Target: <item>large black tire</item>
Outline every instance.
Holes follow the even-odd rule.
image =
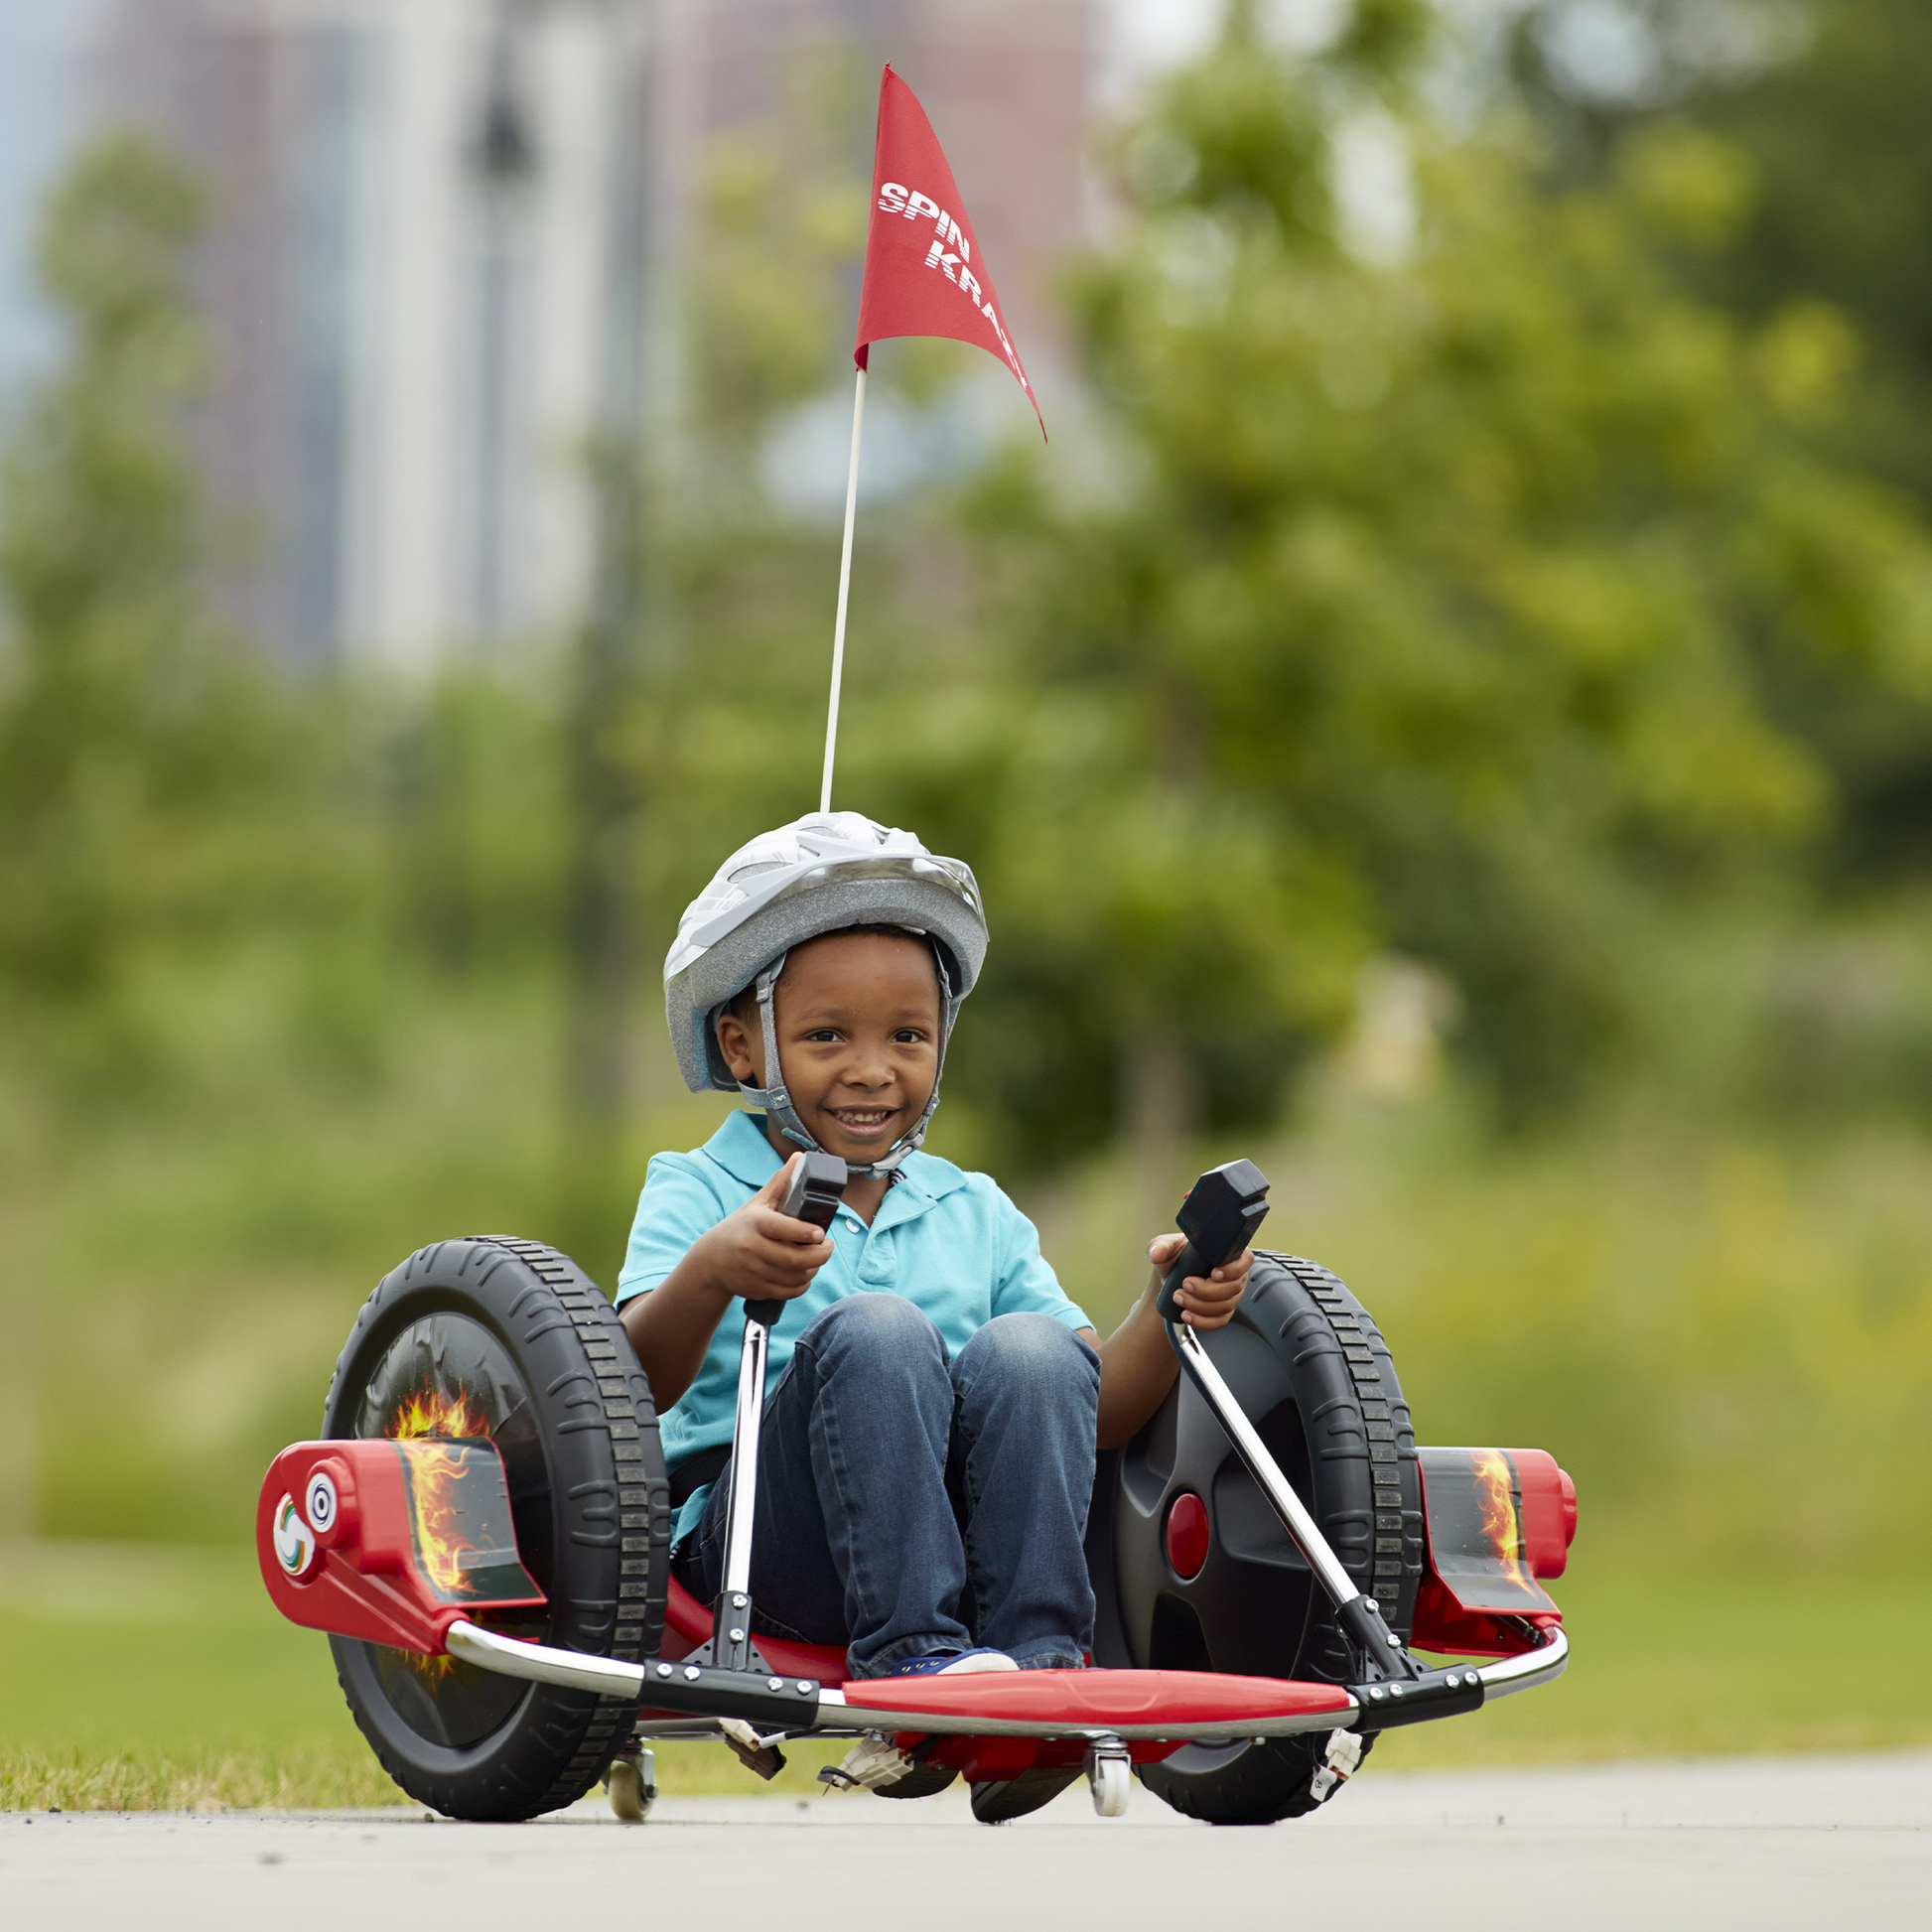
[[[1153,1419],[1122,1451],[1103,1457],[1089,1522],[1088,1555],[1097,1597],[1096,1663],[1145,1668],[1197,1669],[1336,1683],[1360,1680],[1360,1659],[1326,1599],[1201,1397],[1183,1376]],[[1326,1270],[1300,1257],[1259,1254],[1242,1302],[1229,1325],[1202,1337],[1205,1348],[1350,1573],[1375,1594],[1390,1628],[1409,1639],[1422,1567],[1421,1491],[1411,1422],[1386,1344],[1359,1302]],[[1311,1779],[1324,1757],[1327,1732],[1288,1738],[1195,1743],[1140,1770],[1144,1784],[1184,1815],[1219,1824],[1265,1824],[1313,1810]],[[1205,1562],[1191,1579],[1177,1573],[1167,1552],[1168,1514],[1183,1490],[1205,1503],[1210,1537]]]
[[[614,1310],[601,1292],[566,1256],[536,1243],[496,1237],[449,1241],[421,1250],[384,1279],[363,1307],[331,1380],[324,1437],[490,1436],[503,1456],[519,1555],[549,1601],[531,1614],[482,1619],[504,1632],[571,1650],[635,1660],[658,1650],[667,1587],[670,1509],[651,1392]],[[636,1711],[630,1702],[513,1680],[464,1664],[332,1636],[340,1681],[355,1720],[385,1769],[410,1796],[454,1818],[519,1821],[572,1803],[596,1783],[628,1735]]]

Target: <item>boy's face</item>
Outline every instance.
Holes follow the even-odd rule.
[[[918,939],[879,934],[830,934],[793,949],[773,992],[774,1027],[784,1081],[801,1123],[826,1151],[855,1165],[868,1165],[885,1154],[914,1126],[931,1095],[937,1071],[941,1014],[937,977],[929,948]],[[761,1030],[755,1010],[749,1022],[728,1011],[718,1021],[719,1043],[734,1077],[747,1084],[767,1085]]]

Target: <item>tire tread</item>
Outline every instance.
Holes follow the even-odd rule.
[[[437,1306],[469,1314],[504,1337],[523,1361],[534,1344],[576,1349],[574,1361],[530,1385],[530,1394],[565,1416],[546,1433],[576,1439],[572,1459],[597,1464],[593,1477],[566,1484],[552,1470],[559,1535],[596,1571],[552,1591],[552,1642],[632,1662],[658,1648],[668,1587],[670,1512],[650,1389],[611,1303],[567,1256],[541,1243],[505,1235],[430,1243],[384,1277],[359,1311],[330,1382],[324,1434],[341,1433],[344,1405],[362,1398],[344,1378],[374,1367],[374,1349],[424,1311],[426,1295],[445,1297]],[[336,1639],[339,1679],[354,1720],[386,1773],[410,1796],[454,1817],[502,1821],[526,1819],[570,1805],[594,1786],[630,1733],[634,1702],[539,1686],[519,1709],[514,1735],[489,1750],[488,1761],[453,1777],[410,1762],[363,1708],[351,1686],[340,1640]],[[641,1513],[646,1524],[624,1537],[622,1518]],[[626,1395],[608,1394],[601,1382],[625,1382]],[[592,1393],[572,1398],[562,1393],[581,1380]],[[620,1592],[642,1581],[640,1596]],[[567,1413],[589,1405],[596,1415]]]
[[[1377,1509],[1371,1500],[1366,1526],[1356,1523],[1360,1510],[1318,1510],[1321,1526],[1347,1569],[1372,1588],[1397,1634],[1409,1638],[1423,1566],[1420,1488],[1413,1429],[1386,1340],[1361,1303],[1330,1270],[1305,1257],[1259,1250],[1256,1261],[1275,1265],[1257,1270],[1244,1304],[1288,1346],[1286,1361],[1303,1371],[1317,1357],[1340,1354],[1349,1367],[1348,1394],[1332,1395],[1302,1415],[1311,1461],[1365,1461],[1370,1469],[1394,1467],[1402,1500],[1400,1574],[1381,1578],[1374,1571]],[[1325,1732],[1255,1742],[1215,1769],[1194,1776],[1171,1769],[1166,1761],[1139,1767],[1142,1782],[1181,1815],[1216,1825],[1260,1825],[1305,1815],[1319,1807],[1309,1786],[1327,1748]],[[1285,1660],[1284,1675],[1341,1684],[1355,1678],[1360,1663],[1330,1606],[1319,1599],[1299,1657]],[[1371,1400],[1388,1402],[1393,1464],[1369,1459],[1383,1439],[1371,1437],[1362,1404]],[[1375,1739],[1364,1737],[1364,1760]]]

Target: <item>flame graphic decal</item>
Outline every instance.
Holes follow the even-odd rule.
[[[488,1436],[490,1430],[484,1407],[459,1382],[454,1395],[428,1385],[414,1392],[393,1412],[383,1432],[390,1440],[413,1440],[425,1438],[459,1439]]]
[[[416,1516],[417,1543],[425,1570],[438,1588],[456,1595],[464,1592],[469,1583],[459,1559],[474,1547],[455,1530],[460,1512],[455,1485],[467,1474],[462,1455],[431,1451],[413,1457],[411,1486]],[[432,1443],[489,1436],[489,1422],[483,1405],[459,1382],[453,1395],[429,1384],[413,1392],[391,1415],[383,1433],[391,1440]],[[410,1667],[434,1685],[454,1670],[456,1661],[446,1653],[433,1657],[407,1651],[399,1653]]]
[[[1496,1449],[1485,1449],[1475,1459],[1474,1473],[1483,1515],[1483,1530],[1510,1581],[1533,1592],[1537,1588],[1522,1564],[1523,1544],[1522,1527],[1514,1499],[1512,1471],[1506,1458]]]
[[[411,1459],[410,1480],[416,1515],[417,1542],[424,1569],[439,1591],[458,1596],[475,1593],[464,1558],[476,1552],[477,1546],[461,1532],[462,1503],[457,1488],[469,1474],[472,1465],[462,1451],[432,1443],[422,1446]]]

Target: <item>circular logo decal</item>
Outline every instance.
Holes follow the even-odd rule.
[[[316,1551],[314,1535],[309,1524],[298,1509],[292,1496],[285,1494],[275,1511],[273,1533],[275,1552],[282,1567],[291,1578],[300,1578],[312,1564]]]
[[[305,1492],[304,1509],[309,1524],[319,1536],[327,1534],[336,1521],[338,1506],[338,1492],[332,1478],[326,1471],[318,1470],[312,1476]]]

